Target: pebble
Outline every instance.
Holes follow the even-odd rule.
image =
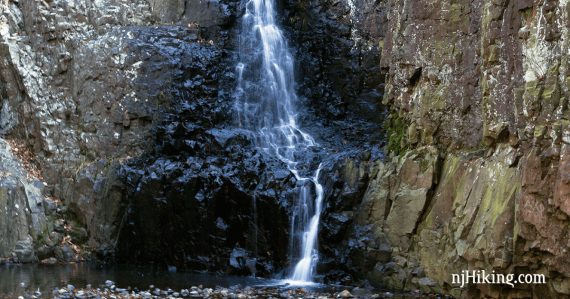
[[[207,288],[203,290],[203,293],[204,297],[208,297],[213,293],[213,289],[209,288]]]
[[[182,289],[179,291],[168,288],[162,290],[152,285],[150,289],[140,291],[136,288],[130,289],[116,287],[114,282],[107,280],[100,288],[92,289],[90,285],[85,289],[78,289],[72,285],[67,285],[67,287],[53,290],[53,299],[60,299],[72,298],[83,299],[104,298],[113,299],[170,299],[203,298],[221,299],[232,298],[240,299],[259,298],[268,298],[275,299],[279,298],[296,299],[329,299],[336,298],[340,299],[349,298],[390,298],[396,296],[391,292],[378,293],[373,293],[372,289],[357,288],[352,289],[353,293],[346,289],[340,292],[331,293],[315,291],[300,288],[296,289],[285,289],[277,287],[239,287],[235,286],[228,289],[220,287],[212,288],[204,288],[202,285],[198,286],[193,286],[189,289]],[[41,294],[38,289],[36,298],[41,298]]]
[[[351,298],[353,297],[351,293],[347,290],[345,290],[343,291],[337,295],[337,298]]]
[[[191,298],[192,297],[196,297],[200,295],[199,294],[198,291],[194,290],[193,289],[190,293]]]

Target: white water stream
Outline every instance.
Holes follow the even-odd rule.
[[[239,125],[256,133],[258,146],[283,161],[296,178],[299,186],[299,196],[295,208],[292,212],[290,253],[293,265],[288,282],[295,284],[306,284],[312,281],[318,259],[318,231],[323,199],[323,188],[319,181],[321,166],[308,172],[300,170],[301,159],[310,149],[318,145],[312,137],[298,127],[295,106],[298,99],[295,89],[294,62],[283,33],[275,22],[274,0],[249,0],[245,2],[245,13],[242,19],[240,38],[239,62],[236,68],[237,77],[236,104]]]

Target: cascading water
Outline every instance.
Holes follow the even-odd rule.
[[[236,89],[236,106],[239,126],[255,132],[257,145],[266,152],[275,156],[285,163],[296,178],[299,186],[298,204],[292,213],[291,228],[292,237],[290,247],[292,260],[296,263],[288,280],[294,283],[306,283],[312,281],[318,258],[317,244],[319,223],[323,198],[323,188],[319,181],[321,165],[315,169],[306,171],[307,165],[301,165],[301,159],[309,148],[318,146],[314,139],[298,127],[295,106],[298,97],[295,91],[294,62],[283,34],[275,21],[274,0],[249,0],[245,2],[245,13],[243,17],[240,38],[240,61],[236,68],[238,85]]]

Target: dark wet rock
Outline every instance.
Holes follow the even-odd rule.
[[[76,261],[77,259],[75,251],[69,246],[67,245],[62,245],[64,246],[57,247],[54,251],[55,256],[59,261],[64,262],[69,262]]]
[[[167,1],[151,0],[149,2],[154,16],[164,23],[173,23],[194,24],[194,26],[198,26],[206,28],[213,28],[216,26],[229,26],[235,17],[235,13],[233,13],[233,7],[236,3],[228,3],[217,1],[205,1],[197,2],[188,0],[174,1]]]
[[[332,143],[332,148],[339,147],[335,142],[352,143],[359,142],[358,146],[364,147],[367,142],[381,143],[381,124],[384,120],[384,107],[380,104],[383,93],[386,70],[380,69],[381,48],[377,41],[384,36],[384,27],[387,22],[384,9],[385,3],[381,1],[335,1],[321,0],[317,1],[284,1],[283,23],[290,29],[292,42],[296,45],[296,56],[298,65],[300,82],[299,92],[306,100],[305,118],[310,119],[315,115],[320,116],[318,120],[323,122],[324,126],[335,128],[333,135],[317,130],[313,133]]]
[[[244,250],[240,248],[234,248],[232,251],[230,259],[230,265],[235,268],[238,269],[242,267],[245,263],[244,261],[247,257],[247,252]]]
[[[337,241],[343,238],[346,231],[349,227],[350,223],[352,220],[352,216],[347,213],[332,213],[328,215],[328,221],[324,223],[323,229],[326,235],[322,237],[327,240]]]
[[[74,244],[82,244],[86,242],[89,238],[89,236],[87,230],[83,227],[74,227],[69,233],[71,240]]]
[[[126,211],[122,234],[119,240],[119,258],[134,262],[151,260],[165,264],[197,269],[216,270],[229,268],[232,249],[239,244],[258,265],[248,265],[246,273],[270,273],[275,267],[274,262],[282,264],[286,258],[286,243],[287,212],[277,199],[283,191],[282,183],[287,184],[286,176],[280,175],[279,181],[272,180],[271,159],[267,159],[252,146],[249,132],[238,129],[224,128],[220,122],[228,119],[217,117],[225,113],[219,98],[221,89],[231,90],[231,81],[216,80],[216,67],[231,67],[227,65],[213,66],[219,60],[205,60],[201,77],[207,80],[193,92],[203,95],[202,99],[189,98],[180,102],[178,110],[170,115],[170,120],[156,130],[155,148],[144,157],[133,161],[122,170],[129,187],[129,204]],[[217,103],[218,108],[208,108],[209,103]],[[220,128],[206,129],[219,122]],[[162,239],[162,243],[155,242],[156,237]],[[208,59],[219,59],[218,55]]]
[[[147,175],[141,177],[133,194],[133,199],[121,237],[129,242],[119,242],[120,257],[124,252],[124,258],[131,261],[154,260],[161,263],[206,270],[225,269],[230,266],[241,273],[269,273],[275,268],[272,264],[276,261],[283,263],[286,258],[285,248],[288,240],[284,228],[288,222],[286,210],[272,198],[261,196],[252,197],[258,185],[256,173],[262,164],[255,157],[245,158],[246,167],[255,167],[249,171],[241,162],[233,163],[222,155],[217,157],[196,157],[190,164],[185,162],[176,168],[169,168],[173,161],[158,160],[152,164]],[[250,262],[255,257],[258,262],[258,270],[251,270]],[[206,143],[214,155],[216,143]],[[155,243],[155,238],[161,238],[165,243]],[[231,250],[237,244],[241,245],[240,249]],[[192,252],[185,252],[185,248],[193,248]],[[131,236],[139,236],[135,242]],[[175,183],[162,185],[166,181]],[[242,157],[247,153],[237,153]],[[152,216],[144,214],[152,211]],[[269,252],[274,256],[265,256]],[[263,254],[256,255],[256,251]]]
[[[37,255],[39,260],[42,260],[50,258],[54,256],[54,248],[51,246],[46,245],[42,245],[37,248],[36,249],[36,255]]]

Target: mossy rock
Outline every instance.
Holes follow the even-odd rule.
[[[394,114],[393,113],[386,123],[388,142],[387,148],[389,152],[398,155],[402,153],[407,149],[406,140],[408,128],[406,121],[402,118]]]

